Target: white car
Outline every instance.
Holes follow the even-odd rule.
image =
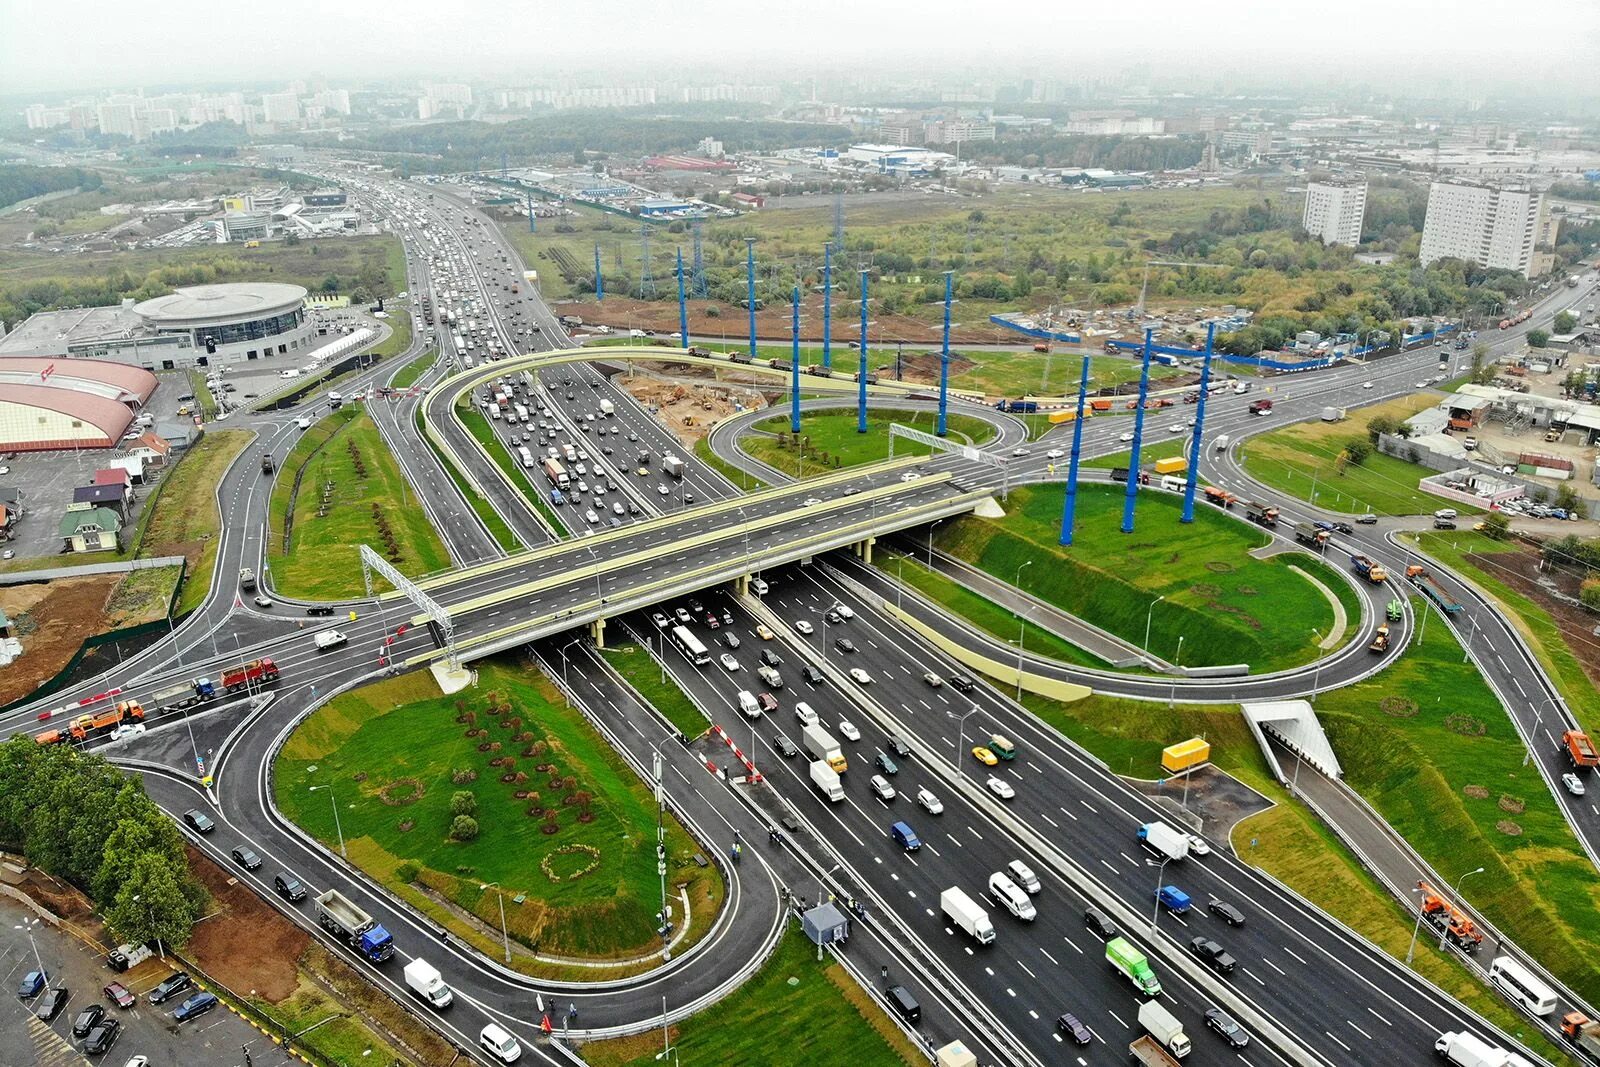
[[[811,497],[805,499],[802,503],[801,507],[810,507],[818,505],[822,502],[819,498]]]
[[[253,599],[254,604],[258,607],[263,608],[271,608],[274,602],[269,597],[264,594],[257,594]]]
[[[130,723],[117,726],[111,733],[111,740],[115,741],[130,737],[142,735],[146,732],[146,726],[141,723]]]
[[[1119,436],[1118,441],[1121,443],[1128,443],[1132,441],[1134,435],[1130,432],[1124,432]]]
[[[10,473],[10,468],[7,466],[0,465],[0,475],[6,475]]]
[[[720,656],[720,662],[725,669],[730,672],[735,672],[740,670],[741,666],[739,662],[733,655],[726,653]]]
[[[1569,793],[1575,796],[1584,796],[1586,791],[1584,783],[1575,773],[1567,773],[1562,776],[1562,783]]]
[[[894,799],[897,794],[895,789],[884,776],[874,774],[869,782],[872,792],[881,800],[886,802]]]
[[[1370,389],[1374,388],[1374,383],[1370,381],[1362,383],[1361,388],[1366,389]]]
[[[808,621],[800,620],[794,624],[796,631],[804,635],[811,635],[814,631],[814,627]]]
[[[1167,429],[1169,433],[1180,433],[1184,432],[1185,427],[1181,424],[1174,423],[1168,426]]]
[[[903,482],[913,482],[921,478],[921,474],[916,472],[907,472],[901,475],[900,480]]]
[[[591,508],[585,512],[585,519],[590,525],[598,524],[599,520],[598,514]]]
[[[1198,835],[1192,834],[1188,834],[1189,850],[1192,854],[1203,856],[1211,854],[1212,850],[1208,842],[1203,838]]]
[[[860,731],[849,721],[841,719],[838,724],[838,731],[845,739],[855,742],[860,741],[861,737]]]
[[[1013,449],[1011,455],[1015,457],[1021,457],[1029,455],[1029,451],[1027,448],[1020,447]]]
[[[663,484],[658,486],[658,494],[665,497],[670,495],[670,489],[667,485]]]
[[[851,619],[855,617],[853,609],[842,603],[835,603],[832,608],[836,612],[845,619]]]
[[[932,815],[942,814],[943,808],[942,801],[927,788],[921,786],[916,793],[916,803],[927,812]]]
[[[1415,387],[1419,389],[1425,389],[1429,387],[1429,383],[1425,380],[1415,382]]]
[[[1015,789],[1008,783],[995,775],[990,775],[986,781],[986,786],[990,792],[1001,799],[1006,800],[1012,799],[1015,795]]]
[[[1058,448],[1052,448],[1046,452],[1046,458],[1054,460],[1057,459],[1062,458],[1065,454],[1063,450]]]
[[[849,674],[852,679],[859,684],[863,685],[870,684],[872,680],[868,672],[860,667],[854,667],[849,669]]]
[[[808,703],[802,701],[796,703],[794,708],[796,716],[802,726],[813,726],[818,724],[818,716]]]

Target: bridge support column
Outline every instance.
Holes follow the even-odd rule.
[[[858,550],[863,562],[870,565],[872,561],[872,553],[876,538],[875,536],[870,536],[863,541],[859,543]]]
[[[606,621],[603,617],[593,621],[590,625],[591,637],[596,648],[601,649],[605,648],[604,639],[604,633]]]
[[[751,575],[737,575],[734,579],[733,592],[736,597],[742,597],[748,595],[751,579]]]

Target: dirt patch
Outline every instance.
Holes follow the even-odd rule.
[[[1463,736],[1482,736],[1486,731],[1486,726],[1483,721],[1467,713],[1453,713],[1445,717],[1443,725],[1449,730]]]
[[[1485,786],[1470,784],[1462,788],[1463,792],[1467,797],[1475,799],[1487,799],[1491,792]]]
[[[692,382],[670,381],[644,374],[618,376],[615,381],[643,404],[658,409],[660,422],[687,448],[691,448],[718,422],[754,404],[764,407],[767,402],[764,394],[746,389],[715,384],[698,385]]]
[[[1502,794],[1497,803],[1500,809],[1510,814],[1521,814],[1525,809],[1526,805],[1524,800],[1507,794]]]
[[[1514,552],[1505,552],[1489,555],[1473,553],[1466,556],[1474,565],[1535,602],[1553,618],[1567,646],[1575,651],[1594,648],[1596,640],[1594,631],[1600,624],[1600,617],[1552,594],[1552,590],[1540,581],[1553,582],[1555,592],[1576,599],[1582,576],[1556,568],[1541,573],[1539,548],[1519,541]],[[1600,688],[1600,657],[1578,653],[1576,658],[1591,682]]]
[[[1510,820],[1499,820],[1496,824],[1496,829],[1500,832],[1508,836],[1519,836],[1523,833],[1520,825]]]
[[[24,653],[0,674],[0,704],[26,696],[55,675],[67,664],[85,639],[105,631],[107,609],[123,575],[113,574],[56,580],[35,585],[0,587],[0,610],[16,622],[26,613],[31,629],[24,627],[20,637]],[[116,655],[108,645],[105,653]]]
[[[187,850],[191,870],[213,896],[216,913],[196,924],[188,953],[200,967],[234,991],[259,996],[274,1004],[293,996],[298,986],[298,962],[310,942],[310,935],[294,925],[218,865],[193,849]],[[251,945],[249,953],[239,952],[239,945]]]
[[[1398,696],[1386,696],[1379,703],[1380,710],[1393,718],[1410,718],[1418,714],[1419,708],[1418,703],[1410,699]],[[1471,792],[1483,787],[1470,785],[1466,787],[1468,796],[1478,795]],[[1489,794],[1485,790],[1481,795],[1485,797]]]

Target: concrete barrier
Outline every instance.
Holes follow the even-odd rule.
[[[892,617],[953,659],[1010,686],[1019,685],[1019,671],[1015,665],[1004,663],[982,655],[946,638],[936,630],[887,601],[878,603],[880,610]],[[1094,691],[1087,686],[1047,677],[1027,671],[1020,671],[1020,686],[1025,691],[1064,702],[1073,702],[1091,696]]]

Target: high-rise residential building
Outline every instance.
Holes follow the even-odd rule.
[[[131,138],[135,135],[135,112],[133,104],[120,102],[102,104],[98,106],[98,124],[102,134],[127,136]]]
[[[325,113],[334,113],[348,116],[351,112],[351,108],[349,91],[344,89],[324,89],[313,95],[311,102],[314,106],[322,108]]]
[[[1344,245],[1354,247],[1360,243],[1368,188],[1367,183],[1312,182],[1308,184],[1302,219],[1303,228],[1311,235],[1320,239],[1324,245]]]
[[[1419,257],[1423,267],[1443,257],[1459,258],[1487,269],[1508,269],[1530,278],[1534,272],[1536,247],[1544,205],[1543,195],[1531,190],[1452,182],[1433,182],[1431,186]]]
[[[299,98],[292,91],[282,93],[264,94],[262,98],[263,120],[268,123],[291,124],[298,122],[300,117]]]

